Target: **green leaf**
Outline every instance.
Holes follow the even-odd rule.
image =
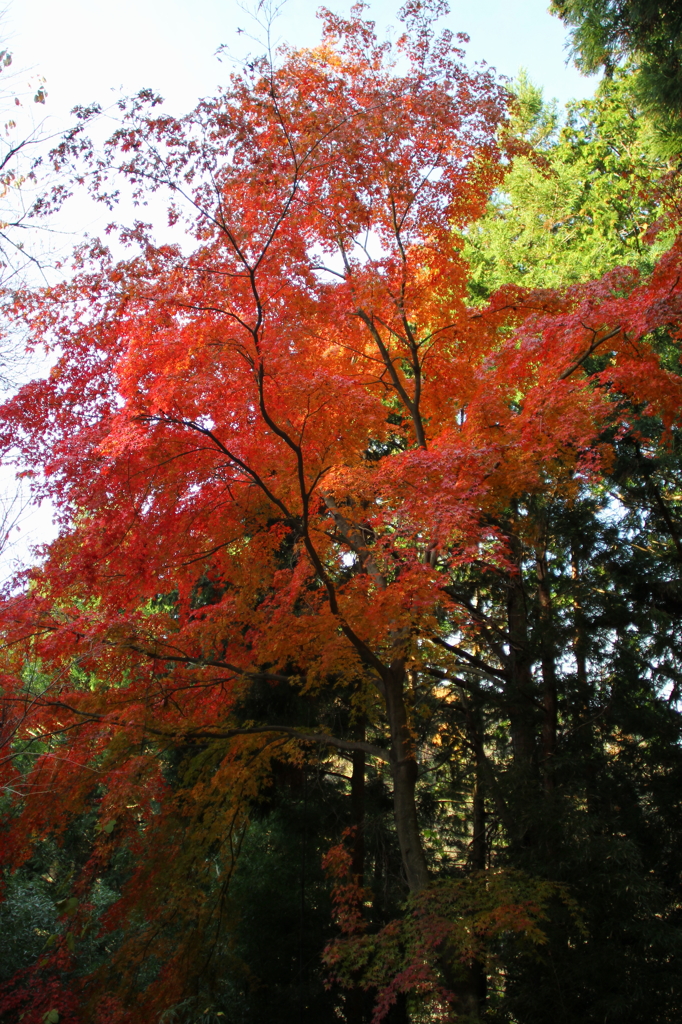
[[[43,1024],[58,1024],[60,1017],[59,1011],[55,1009],[51,1009],[44,1015],[43,1020]]]
[[[113,831],[116,823],[116,819],[112,819],[103,827],[103,831],[110,835]]]
[[[76,911],[79,904],[79,899],[73,896],[56,901],[55,905],[58,909],[60,913],[71,917]]]

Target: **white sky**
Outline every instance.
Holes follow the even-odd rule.
[[[74,121],[68,114],[73,106],[97,101],[106,109],[121,95],[130,95],[147,86],[162,94],[174,114],[190,111],[200,97],[212,94],[230,73],[229,59],[219,60],[215,52],[221,44],[238,55],[261,50],[247,35],[260,32],[248,11],[258,0],[18,0],[7,0],[6,15],[0,22],[14,56],[14,67],[22,69],[12,84],[20,92],[23,79],[45,77],[49,96],[45,108],[26,102],[24,116],[44,117],[43,130],[50,136]],[[471,62],[483,60],[511,79],[525,66],[532,80],[561,102],[591,95],[597,80],[581,76],[572,64],[567,64],[566,33],[562,22],[548,13],[546,0],[450,0],[451,12],[444,23],[456,32],[466,31],[472,39],[466,49]],[[319,39],[318,0],[284,0],[274,26],[274,37],[296,45],[314,45]],[[55,226],[64,235],[55,234],[49,239],[63,258],[85,231],[97,235],[112,216],[103,209],[79,200]],[[381,36],[400,30],[397,16],[402,0],[372,0],[368,7]],[[330,8],[347,15],[352,0],[329,0]],[[149,210],[144,219],[154,219]]]
[[[15,68],[26,69],[12,85],[20,90],[22,78],[41,75],[47,79],[48,103],[35,113],[45,114],[47,131],[56,131],[68,122],[68,111],[75,105],[99,101],[105,108],[119,95],[151,87],[163,95],[174,112],[181,113],[192,108],[199,97],[211,94],[228,75],[229,64],[219,62],[214,53],[221,44],[242,55],[246,47],[258,49],[236,30],[256,31],[252,20],[237,0],[50,0],[9,0],[3,23],[5,44],[13,51]],[[566,35],[562,22],[548,14],[546,0],[451,0],[451,13],[445,23],[456,32],[465,31],[472,37],[467,51],[471,60],[485,60],[506,76],[513,77],[525,66],[532,80],[561,101],[592,95],[596,81],[582,77],[566,60]],[[319,39],[318,0],[287,0],[275,25],[275,35],[294,45],[314,45]],[[31,543],[47,542],[53,534],[49,507],[25,517],[11,554],[24,559]],[[76,243],[83,229],[96,234],[111,215],[97,210],[75,216],[71,207],[69,224],[59,225],[65,235],[52,237],[62,250]],[[391,25],[396,26],[400,0],[372,0],[370,11],[382,35]],[[340,13],[348,13],[350,0],[328,0],[328,6]],[[11,555],[0,555],[0,579],[6,574]],[[0,520],[2,511],[5,474],[0,473]]]
[[[211,94],[226,72],[214,55],[219,44],[242,46],[236,28],[249,29],[250,19],[237,0],[99,0],[10,0],[5,21],[6,31],[18,65],[31,68],[47,77],[49,108],[59,115],[74,105],[96,99],[104,103],[119,86],[127,93],[148,85],[163,93],[177,114],[191,107],[199,96]],[[547,0],[451,0],[451,12],[446,23],[455,31],[465,31],[472,37],[468,53],[495,66],[500,73],[513,77],[521,66],[526,66],[533,80],[562,101],[591,94],[595,82],[584,78],[571,66],[566,68],[565,33],[562,22],[547,13]],[[276,25],[280,35],[293,45],[311,45],[317,41],[319,29],[315,13],[320,5],[314,0],[288,0]],[[398,0],[373,0],[369,8],[381,31],[397,22]],[[330,0],[328,6],[342,14],[349,10],[348,0]]]

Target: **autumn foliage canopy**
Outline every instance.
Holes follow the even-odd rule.
[[[418,808],[423,736],[452,759],[471,758],[507,833],[523,846],[536,840],[497,792],[480,710],[483,696],[506,721],[518,786],[539,804],[553,800],[560,781],[561,694],[549,647],[531,651],[522,583],[523,558],[538,564],[540,602],[548,499],[568,506],[612,469],[619,444],[645,445],[636,418],[657,419],[663,448],[680,425],[682,378],[670,358],[682,327],[682,250],[676,241],[647,278],[625,267],[560,292],[507,286],[473,305],[462,250],[468,225],[481,216],[521,144],[509,129],[509,97],[489,69],[467,70],[456,40],[432,27],[437,5],[407,1],[403,34],[393,47],[378,41],[360,6],[347,21],[325,12],[320,47],[255,60],[185,118],[169,117],[149,92],[130,101],[104,151],[81,153],[82,181],[114,207],[118,189],[165,195],[178,244],[157,244],[144,222],[119,231],[113,249],[99,239],[84,244],[64,283],[14,299],[33,344],[55,353],[50,375],[25,385],[2,407],[2,449],[58,511],[60,535],[0,606],[4,754],[0,771],[12,809],[1,837],[4,861],[19,869],[48,838],[56,843],[79,820],[90,844],[72,874],[61,929],[33,968],[6,987],[0,1011],[35,1024],[56,1008],[60,1021],[149,1022],[187,997],[229,924],[228,890],[251,817],[277,770],[301,771],[311,757],[379,766],[390,775],[395,829],[413,924],[391,924],[383,947],[362,917],[367,901],[352,831],[335,859],[341,938],[326,954],[334,983],[377,993],[376,1019],[396,1010],[402,994],[418,993],[444,1021],[475,1010],[481,963],[492,972],[496,937],[542,946],[542,923],[552,902],[581,930],[568,892],[511,872],[442,887]],[[100,934],[119,935],[106,959],[84,974],[69,976],[81,937],[93,926],[94,886],[124,852],[128,860],[119,895],[98,918]],[[297,712],[270,698],[286,688]],[[544,621],[555,614],[545,586]],[[157,966],[142,984],[151,949]]]

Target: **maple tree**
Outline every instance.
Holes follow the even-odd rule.
[[[402,8],[406,31],[394,48],[378,41],[360,6],[347,21],[325,11],[321,46],[254,61],[184,119],[168,116],[149,92],[122,106],[122,123],[101,154],[84,152],[94,194],[112,204],[126,181],[141,202],[151,192],[168,190],[170,222],[186,224],[191,242],[157,245],[145,223],[119,231],[132,256],[118,260],[100,239],[80,247],[71,278],[50,289],[17,296],[16,313],[58,358],[48,377],[25,385],[2,409],[3,450],[57,507],[61,533],[2,606],[3,783],[7,794],[6,860],[19,869],[42,841],[80,846],[60,909],[63,923],[30,971],[49,979],[32,990],[21,972],[8,984],[0,1013],[25,1013],[25,1019],[148,1021],[194,997],[197,979],[229,959],[229,888],[254,812],[278,771],[305,772],[313,749],[346,755],[355,820],[352,853],[327,861],[350,878],[334,890],[347,938],[327,951],[344,985],[382,991],[376,1014],[408,1012],[398,996],[426,994],[443,1019],[479,1015],[501,935],[509,958],[525,955],[513,936],[541,945],[547,905],[568,905],[548,880],[490,867],[484,816],[492,803],[511,847],[533,867],[534,850],[552,848],[537,824],[555,805],[565,763],[559,741],[562,715],[585,745],[593,735],[578,596],[556,601],[548,526],[557,506],[577,517],[626,450],[668,452],[679,421],[680,241],[674,243],[647,277],[623,267],[563,291],[504,285],[483,305],[471,307],[460,232],[483,214],[517,144],[504,133],[509,98],[488,70],[467,71],[449,33],[436,35],[432,23],[443,7],[436,1]],[[399,857],[410,900],[407,916],[368,941],[364,926],[362,807],[368,761],[389,777]],[[472,771],[470,884],[434,882],[440,854],[417,803],[417,784],[428,759]],[[561,704],[559,631],[570,636],[578,674],[573,703]],[[106,951],[90,948],[84,982],[73,968],[94,924],[123,939]],[[511,740],[505,779],[489,752],[499,722]],[[660,487],[656,501],[671,549],[679,550],[679,536]],[[536,581],[537,631],[531,631],[526,579],[530,563]],[[103,896],[99,887],[108,870],[120,874],[119,893]]]

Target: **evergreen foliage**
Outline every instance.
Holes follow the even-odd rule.
[[[678,0],[552,0],[551,9],[561,17],[571,29],[573,55],[578,66],[588,74],[603,68],[608,76],[630,59],[634,61],[637,70],[635,88],[640,101],[656,119],[661,147],[670,155],[679,155],[682,136],[680,113],[682,109],[682,6]]]

